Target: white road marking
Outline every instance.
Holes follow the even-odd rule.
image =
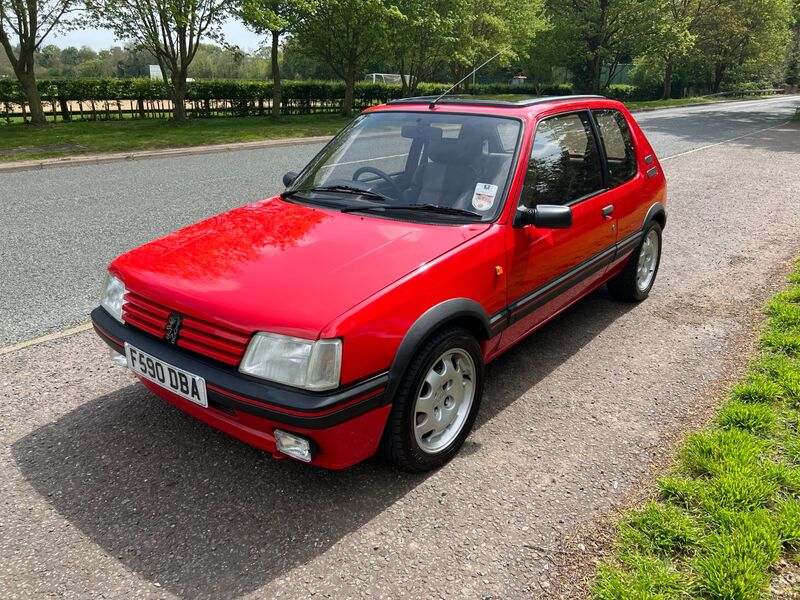
[[[42,343],[59,339],[89,330],[92,326],[91,322],[87,322],[76,326],[32,339],[0,348],[0,356],[24,349]]]

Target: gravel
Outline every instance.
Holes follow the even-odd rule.
[[[271,458],[190,418],[154,397],[122,370],[110,366],[103,344],[88,331],[0,356],[0,539],[0,586],[5,597],[233,597],[524,598],[552,593],[560,577],[557,556],[566,551],[563,538],[621,502],[681,429],[701,421],[707,409],[706,393],[729,373],[731,362],[753,338],[761,304],[781,283],[789,261],[800,249],[800,219],[797,202],[800,127],[788,125],[664,162],[670,186],[669,223],[665,232],[662,270],[649,300],[637,306],[612,302],[602,290],[583,301],[489,366],[485,398],[476,428],[457,459],[427,477],[399,474],[374,461],[337,474]],[[120,177],[120,189],[151,185],[134,163],[142,181]]]
[[[4,267],[0,283],[0,347],[37,337],[87,320],[89,311],[96,305],[105,267],[118,254],[180,227],[231,208],[273,195],[282,189],[281,178],[284,172],[301,168],[319,149],[321,144],[300,144],[266,149],[64,167],[0,174],[0,191],[4,212],[0,225],[0,264]],[[637,117],[662,158],[768,127],[790,118],[800,101],[800,96],[777,99],[637,113]]]

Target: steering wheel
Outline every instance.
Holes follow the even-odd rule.
[[[376,175],[388,183],[392,188],[396,194],[397,198],[402,198],[403,191],[394,180],[392,180],[388,174],[377,168],[369,166],[364,166],[359,168],[353,173],[352,178],[353,181],[360,181],[360,176],[366,173],[370,173]]]

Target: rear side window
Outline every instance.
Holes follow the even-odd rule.
[[[522,203],[529,208],[542,204],[568,204],[581,198],[599,191],[603,188],[599,154],[590,123],[588,113],[574,113],[548,118],[542,121],[537,126],[523,190]]]
[[[618,186],[633,178],[637,171],[637,163],[631,134],[624,116],[617,110],[598,110],[593,112],[604,147],[607,159],[609,172],[609,183],[611,187]]]

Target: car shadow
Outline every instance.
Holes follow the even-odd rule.
[[[26,436],[13,445],[13,456],[23,474],[41,496],[99,547],[140,576],[181,597],[234,597],[253,591],[324,552],[349,533],[355,531],[424,481],[427,476],[401,473],[372,460],[342,472],[329,472],[286,460],[276,460],[205,425],[166,404],[137,383],[85,403],[68,414]],[[634,306],[611,301],[603,289],[584,300],[489,366],[484,402],[476,427],[481,427]],[[464,453],[481,451],[479,445],[467,442]]]

